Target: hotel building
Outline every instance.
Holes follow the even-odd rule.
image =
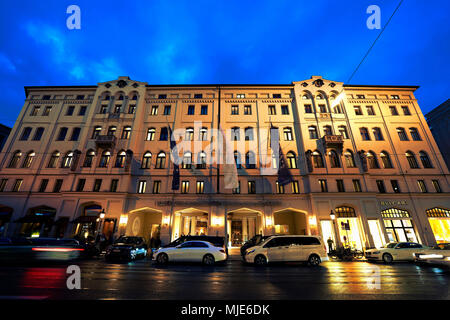
[[[0,156],[0,232],[2,236],[85,236],[102,231],[106,236],[133,235],[160,239],[163,244],[188,233],[227,236],[230,245],[237,246],[256,234],[313,234],[361,249],[380,246],[389,241],[417,241],[427,245],[450,240],[450,199],[449,172],[414,95],[417,86],[351,85],[314,76],[307,80],[287,84],[255,85],[151,85],[124,77],[91,86],[41,86],[25,87],[26,100]],[[267,142],[262,137],[272,126],[278,128],[281,148],[293,179],[289,185],[278,185],[278,174],[265,174],[261,169]],[[208,163],[214,152],[207,148],[214,140],[210,129],[224,130],[228,143],[235,149],[239,188],[226,189],[223,165]],[[172,190],[173,163],[170,159],[170,132],[181,129],[185,132],[184,140],[197,144],[199,152],[184,153],[180,170],[180,189]]]

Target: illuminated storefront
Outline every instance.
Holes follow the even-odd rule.
[[[354,248],[361,250],[363,249],[363,242],[362,244],[359,222],[354,208],[345,206],[337,207],[335,210],[337,217],[337,225],[339,229],[340,241],[344,246]]]
[[[437,243],[450,243],[450,210],[436,207],[431,209],[426,210],[427,216]]]
[[[383,219],[384,226],[390,242],[419,242],[415,232],[413,222],[408,211],[395,208],[392,208],[381,211],[381,215]]]

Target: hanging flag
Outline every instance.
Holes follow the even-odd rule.
[[[233,150],[229,146],[225,134],[220,126],[220,130],[222,138],[217,140],[223,144],[217,149],[222,149],[222,157],[217,158],[222,160],[222,165],[224,176],[224,185],[225,189],[235,189],[239,187],[239,183],[237,169]]]
[[[178,161],[173,161],[173,169],[172,186],[172,190],[179,190],[180,184],[180,175],[179,166],[177,162]],[[176,158],[178,158],[178,153],[175,140],[173,139],[172,135],[172,131],[170,127],[169,125],[169,130],[170,138],[169,136],[170,142],[170,147],[171,149],[172,157],[177,156]]]
[[[270,143],[273,154],[273,159],[277,160],[276,166],[277,170],[277,180],[279,185],[286,185],[293,182],[293,178],[287,165],[286,160],[282,151],[281,145],[279,142],[279,133],[278,128],[275,128],[271,122],[270,125]]]

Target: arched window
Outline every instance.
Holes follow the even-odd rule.
[[[25,158],[22,164],[22,168],[30,168],[33,160],[35,156],[35,152],[33,151],[31,151],[27,153]]]
[[[123,129],[121,139],[126,139],[126,140],[130,139],[131,133],[131,126],[125,126]]]
[[[117,132],[117,127],[115,126],[110,126],[108,129],[107,135],[110,136],[115,136],[116,130]]]
[[[283,129],[284,136],[284,140],[287,141],[291,141],[293,140],[292,129],[293,128],[287,127]]]
[[[151,166],[152,155],[151,152],[147,151],[148,152],[145,152],[142,159],[141,168],[144,169],[149,169]]]
[[[109,150],[105,150],[102,154],[100,159],[99,166],[100,167],[104,168],[108,167],[111,155],[111,152]]]
[[[409,140],[407,136],[406,132],[404,128],[398,128],[396,129],[400,140],[403,141],[407,141]]]
[[[47,168],[56,168],[59,160],[60,154],[60,152],[58,151],[54,151],[51,155],[49,161],[47,165]]]
[[[338,130],[340,134],[343,138],[344,139],[348,139],[348,133],[346,127],[347,126],[342,126],[344,125],[340,126],[339,125]]]
[[[245,128],[245,140],[248,141],[253,141],[254,139],[253,129],[252,127],[249,127]]]
[[[123,150],[119,152],[116,157],[115,167],[118,168],[123,168],[125,166],[126,156],[126,152]]]
[[[231,130],[231,140],[234,141],[239,141],[240,139],[240,128],[238,127],[233,127]]]
[[[330,164],[332,168],[340,168],[341,166],[338,154],[334,150],[330,150],[328,154],[329,156]]]
[[[204,127],[202,127],[199,132],[199,140],[202,141],[207,141],[208,137],[208,128]]]
[[[160,141],[167,141],[168,139],[168,129],[167,127],[163,127],[161,128],[160,137]]]
[[[200,151],[202,152],[198,153],[197,164],[197,169],[206,169],[206,153],[204,151]]]
[[[383,166],[385,169],[389,168],[393,168],[393,166],[389,155],[388,152],[384,151],[383,150],[380,154],[380,157],[382,161],[383,165]]]
[[[332,130],[331,126],[326,125],[325,127],[324,125],[324,135],[332,135]]]
[[[88,150],[85,157],[83,165],[83,167],[91,167],[93,163],[93,160],[95,156],[95,151],[93,150]]]
[[[153,141],[155,137],[155,130],[156,132],[155,128],[149,128],[147,131],[147,135],[146,140],[149,141]]]
[[[370,169],[378,169],[380,168],[379,165],[376,154],[374,152],[370,151],[366,154],[368,163]]]
[[[303,94],[302,96],[302,100],[306,100],[310,99],[308,95],[307,94]]]
[[[411,151],[407,151],[405,155],[406,155],[407,160],[411,169],[415,169],[420,167],[419,166],[416,158],[414,153]]]
[[[246,168],[248,169],[252,169],[256,168],[256,158],[254,152],[250,151],[246,153],[246,158],[245,160],[246,164]]]
[[[318,134],[316,126],[310,126],[308,127],[309,135],[310,139],[318,139]]]
[[[187,152],[183,154],[182,168],[185,169],[189,169],[191,168],[192,160],[192,154],[191,152]]]
[[[165,168],[165,166],[166,154],[164,152],[160,152],[157,157],[156,161],[156,165],[155,168],[157,169],[161,169]]]
[[[13,156],[12,156],[8,166],[10,168],[16,168],[19,162],[22,155],[21,150],[20,152],[19,150],[14,152]]]
[[[286,156],[287,158],[287,164],[288,168],[292,169],[296,169],[297,168],[296,155],[294,152],[290,151],[289,151]]]
[[[322,155],[319,150],[315,150],[312,154],[313,162],[315,168],[324,168],[324,164],[323,160]]]
[[[420,141],[422,140],[420,135],[417,129],[418,128],[409,128],[410,133],[413,140],[416,141]]]
[[[356,167],[356,166],[353,153],[351,150],[346,150],[346,152],[344,154],[345,161],[346,163],[346,167],[348,168],[352,168]]]
[[[93,133],[91,138],[94,139],[95,139],[100,135],[102,128],[101,126],[97,126],[95,127],[94,128]]]
[[[72,164],[74,156],[74,153],[71,151],[69,151],[64,157],[62,163],[62,168],[70,168]]]
[[[241,161],[241,156],[239,152],[238,151],[234,151],[234,156],[236,167],[237,169],[241,169],[242,168]]]
[[[185,141],[192,141],[194,136],[194,129],[192,128],[186,128],[185,133]]]
[[[380,128],[376,127],[377,128],[373,128],[372,130],[375,140],[380,141],[384,140],[382,133]]]
[[[371,140],[370,139],[370,136],[367,128],[363,127],[364,128],[360,128],[360,132],[361,134],[362,140],[367,141]]]
[[[341,206],[336,208],[335,207],[335,212],[338,218],[346,218],[357,217],[356,213],[354,208],[347,206]]]
[[[420,151],[419,154],[420,159],[422,164],[424,168],[433,168],[431,161],[428,155],[425,151]]]
[[[320,93],[316,95],[316,100],[320,100],[324,99],[322,94]]]

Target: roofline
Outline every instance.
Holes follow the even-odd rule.
[[[379,88],[411,88],[416,89],[420,88],[420,86],[414,85],[366,85],[348,84],[344,84],[343,87],[355,87],[355,88],[359,87],[368,88],[372,87]]]

